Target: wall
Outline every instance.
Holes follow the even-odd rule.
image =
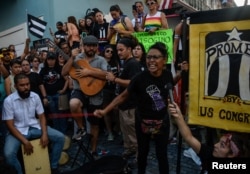
[[[56,28],[56,21],[67,21],[67,17],[71,15],[75,16],[78,19],[84,17],[87,9],[90,8],[98,8],[104,12],[104,14],[109,14],[109,7],[112,5],[117,4],[121,7],[122,11],[130,17],[132,17],[131,8],[132,10],[132,4],[136,1],[134,0],[125,1],[123,0],[64,0],[8,0],[8,1],[4,0],[0,2],[1,11],[0,20],[0,40],[2,35],[6,35],[6,31],[9,31],[10,28],[16,27],[26,22],[26,14],[29,13],[37,17],[42,17],[47,22],[48,22],[44,37],[50,37],[48,28],[51,27],[55,32]],[[4,46],[8,46],[10,44],[2,41],[0,41],[0,48]],[[32,41],[33,40],[38,39],[30,36]],[[26,37],[28,37],[24,35],[27,33],[21,33]],[[23,40],[18,42],[24,42]]]

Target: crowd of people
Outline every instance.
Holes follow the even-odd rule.
[[[41,146],[47,146],[49,141],[53,144],[50,157],[52,173],[58,173],[58,163],[68,129],[68,120],[73,118],[76,129],[72,136],[72,140],[78,141],[88,133],[92,135],[90,151],[94,159],[98,159],[98,138],[102,123],[107,134],[107,141],[113,141],[116,133],[122,133],[124,151],[121,155],[126,159],[135,156],[138,164],[138,174],[143,174],[146,170],[150,140],[155,140],[156,155],[159,163],[159,173],[164,174],[168,173],[168,166],[167,147],[169,140],[170,117],[167,108],[174,117],[182,135],[187,142],[198,154],[205,148],[195,139],[191,135],[175,102],[171,104],[167,101],[169,88],[175,85],[180,78],[181,71],[188,71],[188,65],[186,61],[180,63],[177,57],[173,59],[182,65],[176,77],[173,77],[166,65],[168,57],[168,51],[165,44],[161,42],[154,43],[146,53],[144,46],[133,36],[133,32],[148,32],[153,35],[157,30],[168,29],[168,24],[165,13],[158,11],[159,0],[145,0],[136,2],[132,12],[135,18],[131,19],[123,13],[118,4],[110,6],[111,21],[107,23],[101,10],[95,8],[83,18],[78,20],[73,16],[69,16],[66,22],[56,22],[57,31],[53,32],[50,28],[50,32],[54,45],[48,46],[46,50],[39,51],[37,48],[29,49],[31,39],[26,39],[25,46],[23,54],[17,57],[14,45],[1,49],[2,57],[0,61],[0,108],[2,121],[0,126],[1,132],[1,137],[5,137],[4,147],[0,149],[0,155],[4,155],[6,162],[17,170],[18,174],[22,174],[22,169],[17,156],[20,145],[24,145],[25,153],[29,154],[33,152],[33,148],[30,143],[30,139],[41,138]],[[227,136],[225,141],[229,148],[228,153],[221,157],[229,157],[232,151],[232,157],[236,157],[243,152],[242,145]],[[210,152],[215,157],[220,157],[220,154]],[[145,5],[149,9],[147,14],[144,9]],[[230,146],[234,142],[235,147]]]

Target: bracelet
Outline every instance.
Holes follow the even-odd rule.
[[[180,36],[176,34],[174,36],[175,40],[176,39],[180,38]]]
[[[47,99],[47,96],[44,96],[43,99]]]

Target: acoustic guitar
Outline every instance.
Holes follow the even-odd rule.
[[[91,76],[85,77],[78,77],[76,74],[76,69],[86,68],[95,71],[100,71],[100,69],[92,67],[91,66],[86,60],[82,59],[75,62],[73,66],[71,68],[69,72],[69,75],[74,79],[78,81],[80,88],[84,94],[89,95],[87,96],[92,96],[98,93],[102,90],[106,83],[106,81],[101,79],[96,78]],[[70,57],[61,50],[54,42],[47,38],[46,40],[46,44],[50,47],[54,48],[56,52],[60,52],[58,53],[63,56],[65,60],[68,60]]]

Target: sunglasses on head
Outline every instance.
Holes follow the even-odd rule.
[[[104,52],[109,53],[113,53],[113,51],[108,49]]]
[[[147,7],[148,6],[155,4],[157,2],[150,2],[146,3]]]

